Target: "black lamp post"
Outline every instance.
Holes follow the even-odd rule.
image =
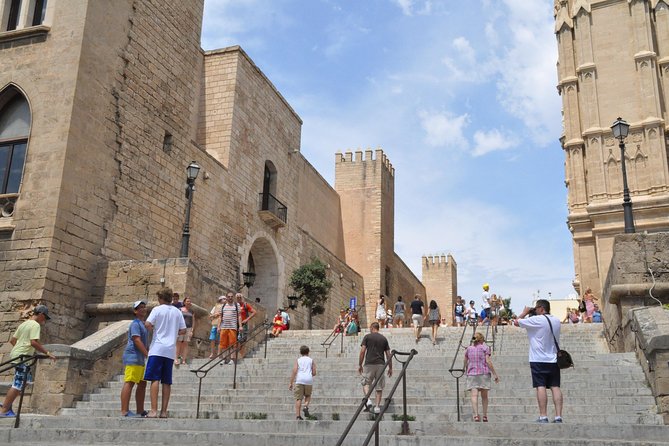
[[[295,309],[297,308],[297,303],[296,303],[299,299],[299,297],[294,295],[290,295],[287,297],[289,301],[289,308],[294,310]]]
[[[244,272],[242,273],[244,280],[243,278],[243,283],[245,287],[250,288],[252,287],[255,281],[256,275],[256,273],[252,272]]]
[[[624,233],[635,233],[632,203],[629,192],[626,171],[625,148],[624,140],[628,136],[630,125],[620,117],[618,117],[611,127],[614,137],[620,140],[619,146],[621,150],[622,173],[623,179],[623,199],[624,221]]]
[[[187,175],[187,182],[186,193],[187,203],[185,221],[183,229],[180,256],[181,258],[188,257],[190,230],[189,224],[190,218],[190,214],[194,190],[194,184],[200,170],[200,166],[193,160],[186,169]]]

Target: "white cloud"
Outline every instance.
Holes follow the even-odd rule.
[[[507,150],[514,147],[518,144],[518,140],[514,135],[508,134],[504,134],[497,129],[495,129],[488,131],[484,131],[480,130],[475,132],[474,137],[475,146],[471,154],[476,157],[481,156],[494,151]]]
[[[401,9],[404,15],[409,16],[413,16],[414,14],[423,15],[429,15],[432,11],[432,0],[393,0]],[[416,6],[417,3],[420,6]]]
[[[455,116],[447,113],[430,113],[426,111],[422,111],[418,113],[421,121],[421,126],[425,132],[425,140],[428,145],[435,147],[442,147],[456,149],[460,151],[466,151],[469,146],[468,142],[464,134],[464,128],[468,125],[470,120],[468,114],[463,114],[459,116]]]

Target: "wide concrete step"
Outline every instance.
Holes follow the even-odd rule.
[[[43,417],[24,417],[22,427],[16,430],[0,428],[0,441],[23,444],[122,444],[127,445],[166,444],[232,444],[244,446],[260,445],[273,446],[286,443],[296,446],[327,445],[335,444],[348,420],[332,421],[234,420],[226,421],[226,429],[222,432],[220,420],[167,419],[150,420],[146,419]],[[430,423],[418,421],[409,423],[411,436],[397,436],[401,429],[401,422],[383,421],[380,425],[381,444],[431,446],[450,444],[481,445],[516,445],[520,446],[539,445],[668,445],[669,441],[664,427],[644,425],[611,426],[603,423],[545,424],[494,421],[489,423],[458,422]],[[344,445],[360,445],[371,425],[371,421],[362,419],[353,428]],[[3,428],[7,425],[6,420],[0,420]]]

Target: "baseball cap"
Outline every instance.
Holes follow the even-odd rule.
[[[38,305],[33,309],[33,313],[36,315],[37,314],[44,314],[47,320],[49,320],[51,319],[48,313],[48,307],[45,305]]]
[[[226,298],[226,296],[224,295],[220,295],[222,296],[219,296],[217,300],[219,301],[217,302],[221,302],[225,300]]]
[[[142,300],[138,300],[133,303],[133,309],[135,309],[135,310],[142,304],[146,305],[146,302]]]

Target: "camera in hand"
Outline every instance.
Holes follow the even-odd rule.
[[[528,315],[529,316],[535,316],[537,315],[536,308],[533,308],[529,310]]]

